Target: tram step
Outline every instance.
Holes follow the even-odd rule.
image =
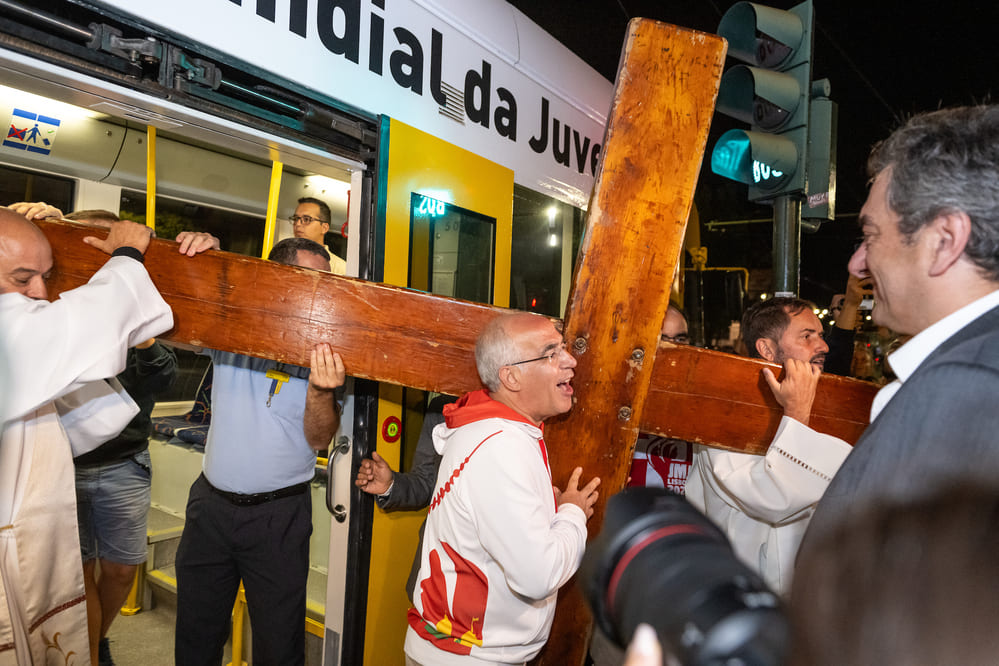
[[[146,569],[152,571],[173,565],[184,524],[183,519],[152,506],[148,513],[147,544],[147,556]]]
[[[142,604],[144,609],[151,609],[163,605],[175,610],[176,606],[176,600],[177,588],[175,568],[172,564],[164,568],[147,570],[145,575]]]

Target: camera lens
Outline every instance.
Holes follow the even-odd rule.
[[[602,533],[590,544],[584,557],[579,577],[599,626],[609,638],[623,648],[641,621],[656,627],[666,658],[685,665],[776,666],[783,663],[789,631],[777,596],[767,588],[761,578],[736,558],[724,534],[681,496],[656,488],[630,488],[609,499]]]

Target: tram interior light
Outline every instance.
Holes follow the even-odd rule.
[[[325,196],[338,195],[345,198],[346,193],[350,191],[350,183],[345,181],[318,174],[311,174],[303,177],[304,184],[302,196],[313,196],[321,198]]]
[[[0,99],[4,100],[5,105],[9,105],[15,108],[20,108],[42,113],[49,116],[54,116],[64,120],[70,118],[91,119],[106,118],[107,114],[102,113],[56,100],[51,98],[38,95],[11,87],[0,85]]]
[[[548,239],[548,246],[554,248],[558,246],[559,242],[558,226],[556,222],[556,219],[558,215],[558,208],[555,206],[550,206],[545,209],[545,215],[547,219],[547,225],[549,234]]]

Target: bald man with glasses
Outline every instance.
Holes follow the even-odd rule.
[[[499,316],[484,329],[476,344],[476,366],[486,388],[467,394],[443,409],[445,422],[433,431],[434,444],[442,459],[428,514],[421,561],[405,645],[407,665],[497,662],[507,664],[522,664],[539,654],[550,632],[558,590],[575,572],[583,556],[587,522],[597,498],[598,477],[580,489],[581,468],[576,468],[563,492],[553,486],[543,434],[544,420],[571,410],[575,360],[566,350],[561,335],[547,318],[528,313]]]

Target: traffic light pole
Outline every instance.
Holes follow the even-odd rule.
[[[775,198],[773,204],[774,217],[773,236],[773,274],[775,296],[797,296],[799,287],[800,241],[802,203],[800,197],[793,195],[782,195]]]

